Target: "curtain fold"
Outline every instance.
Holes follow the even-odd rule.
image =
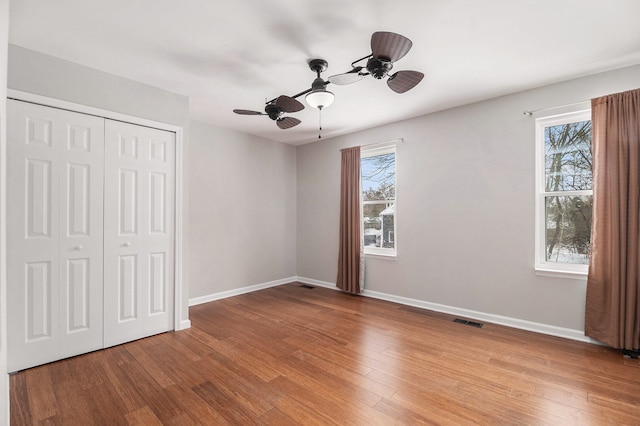
[[[591,254],[588,276],[585,316],[585,334],[615,348],[633,350],[640,348],[640,271],[638,267],[640,246],[640,89],[592,99],[592,140],[594,197]]]
[[[338,259],[338,274],[336,282],[336,286],[343,291],[355,294],[361,293],[363,288],[364,272],[364,263],[361,216],[360,207],[360,146],[342,150],[341,160],[340,209],[339,252]]]

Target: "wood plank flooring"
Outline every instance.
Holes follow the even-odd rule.
[[[487,324],[482,329],[455,323],[446,315],[367,298],[352,296],[322,288],[306,289],[295,283],[191,307],[192,329],[167,333],[28,370],[11,375],[11,421],[13,425],[45,424],[60,425],[145,425],[164,424],[187,425],[285,425],[504,424],[549,425],[574,424],[640,424],[640,363],[608,348]]]

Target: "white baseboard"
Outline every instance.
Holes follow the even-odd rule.
[[[239,288],[212,294],[189,299],[189,306],[193,306],[213,301],[235,296],[281,285],[297,281],[297,277],[291,277],[282,279]]]
[[[187,329],[191,327],[191,321],[187,319],[188,320],[182,320],[180,323],[178,330],[175,331],[183,330]]]
[[[588,343],[597,344],[601,343],[584,335],[584,331],[561,327],[488,313],[429,302],[365,289],[363,296],[434,311],[476,320],[544,334]],[[226,291],[189,299],[189,306],[196,305],[264,289],[294,282],[298,282],[339,291],[334,283],[298,276],[287,278]],[[189,323],[185,328],[191,327]]]
[[[305,284],[313,285],[330,289],[338,291],[340,291],[336,286],[336,284],[334,283],[327,282],[304,277],[299,277],[299,276],[294,279],[298,282]]]
[[[373,291],[364,289],[363,296],[392,302],[400,304],[434,311],[481,321],[539,333],[594,344],[601,344],[601,343],[584,335],[584,331],[560,327],[514,318],[471,310],[445,305]],[[338,290],[334,283],[331,283],[303,277],[296,277],[296,281],[307,284]]]

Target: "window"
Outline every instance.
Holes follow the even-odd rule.
[[[396,156],[395,145],[372,149],[363,149],[361,153],[361,176],[364,246],[366,254],[374,254],[396,256],[396,172]]]
[[[537,198],[536,203],[536,269],[541,271],[580,274],[586,274],[588,267],[590,251],[592,210],[593,204],[591,139],[591,123],[590,110],[556,116],[536,119],[536,142],[537,146],[536,175]]]

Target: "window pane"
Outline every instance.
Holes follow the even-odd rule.
[[[395,205],[391,205],[381,213],[382,221],[382,248],[395,248],[395,235],[394,231],[395,211]]]
[[[591,149],[591,120],[546,127],[545,132],[545,179],[547,192],[577,190],[592,190],[592,173],[591,168],[592,164]]]
[[[546,261],[560,263],[583,264],[589,264],[591,223],[593,202],[593,196],[551,196],[545,197],[546,248],[545,253]]]
[[[363,204],[364,227],[364,247],[380,247],[382,239],[382,221],[379,215],[386,208],[386,204]]]
[[[364,204],[363,208],[364,216],[364,243],[365,247],[394,248],[395,246],[394,222],[395,218],[395,205],[389,203],[384,202],[380,203]]]
[[[375,156],[362,158],[361,162],[363,201],[374,200],[391,200],[395,199],[395,153],[388,153]]]
[[[362,190],[364,242],[365,247],[381,249],[375,253],[386,252],[385,249],[389,249],[389,253],[395,251],[395,165],[395,151],[387,150],[376,151],[377,155],[361,157],[361,178]]]

